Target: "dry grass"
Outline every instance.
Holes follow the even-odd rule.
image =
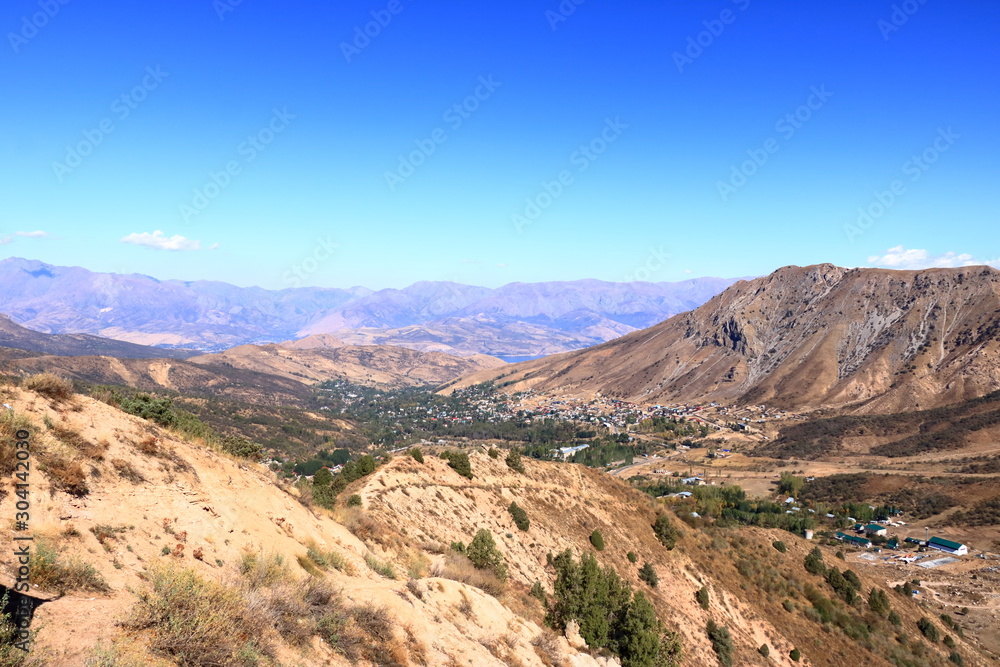
[[[396,579],[395,571],[391,564],[391,563],[381,561],[372,554],[370,553],[365,555],[365,562],[371,570],[388,579]]]
[[[129,462],[122,459],[111,459],[111,465],[121,478],[134,484],[144,483],[148,480],[132,466]]]
[[[31,421],[23,415],[17,414],[11,410],[0,408],[0,440],[3,444],[0,448],[0,474],[7,476],[16,471],[16,449],[13,445],[16,433],[21,430],[33,431],[33,426]]]
[[[90,492],[86,482],[87,476],[79,461],[72,460],[50,454],[40,456],[40,469],[47,473],[50,482],[54,488],[75,496],[81,497],[86,495]]]
[[[49,425],[49,431],[59,440],[63,443],[79,452],[88,459],[99,461],[103,460],[103,456],[109,446],[108,441],[103,441],[96,443],[91,442],[85,438],[78,432],[65,426],[58,424]]]
[[[32,375],[24,379],[23,384],[24,388],[57,401],[62,401],[71,397],[74,394],[72,382],[53,373],[48,372]]]
[[[64,562],[52,544],[45,540],[39,540],[36,544],[30,560],[32,583],[44,590],[55,591],[62,594],[72,591],[83,591],[103,593],[110,592],[110,588],[98,571],[90,564],[74,559]]]
[[[499,597],[504,593],[505,585],[491,572],[475,568],[469,559],[462,555],[453,552],[446,555],[442,561],[437,562],[431,572],[432,576],[455,580],[475,587],[495,597]]]

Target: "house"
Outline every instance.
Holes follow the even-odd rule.
[[[864,527],[865,533],[870,536],[883,536],[887,535],[887,528],[878,524],[870,523]]]
[[[691,477],[682,479],[682,483],[688,485],[699,485],[704,484],[704,480],[702,478],[695,476],[697,477]]]
[[[888,540],[886,547],[894,550],[898,549],[899,545],[898,538],[893,537]]]
[[[927,547],[932,548],[956,555],[968,555],[968,548],[966,545],[941,538],[934,536],[927,543]]]
[[[917,546],[921,546],[922,545],[922,541],[916,538],[908,537],[904,539],[904,543],[912,544]]]
[[[574,447],[565,447],[558,450],[563,459],[563,460],[567,460],[571,457],[578,452],[588,448],[590,444],[585,444]]]
[[[836,538],[838,539],[866,549],[871,547],[871,541],[867,539],[843,533],[838,531],[836,534]]]

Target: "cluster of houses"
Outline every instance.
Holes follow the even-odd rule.
[[[897,549],[902,545],[910,545],[914,547],[925,547],[960,556],[968,554],[968,545],[935,536],[925,541],[909,537],[904,538],[902,542],[896,537],[889,538],[886,543],[886,547],[893,550]],[[835,535],[837,539],[861,548],[869,549],[873,546],[870,536],[887,537],[887,527],[876,523],[863,524],[857,523],[854,528],[857,534],[853,535],[838,531]]]

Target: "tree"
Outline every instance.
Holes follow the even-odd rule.
[[[780,477],[778,487],[778,492],[790,496],[797,497],[805,482],[803,478],[795,476],[789,472],[783,472]]]
[[[512,501],[508,509],[508,511],[511,515],[517,527],[522,531],[527,531],[530,526],[530,521],[525,510]]]
[[[412,458],[419,463],[424,463],[423,455],[419,448],[414,447],[409,452]]]
[[[525,473],[525,469],[521,460],[520,452],[516,449],[511,449],[505,460],[506,465],[511,469],[519,473],[523,474]]]
[[[317,471],[313,477],[312,481],[314,486],[329,486],[332,481],[334,476],[328,468],[324,467]]]
[[[933,643],[935,643],[940,639],[940,634],[937,628],[929,618],[925,617],[921,617],[917,623],[917,627],[926,638]]]
[[[890,604],[888,596],[884,591],[873,587],[870,592],[868,600],[869,606],[873,613],[883,617],[890,612]]]
[[[590,541],[594,548],[598,551],[603,551],[605,546],[604,542],[603,537],[599,531],[595,529],[590,536]]]
[[[471,469],[471,464],[467,453],[459,451],[453,452],[445,452],[448,454],[447,459],[451,468],[464,477],[472,480],[473,476]],[[442,457],[445,457],[443,452]]]
[[[657,538],[666,549],[671,550],[675,547],[678,536],[677,530],[673,527],[672,523],[666,514],[659,514],[656,519],[652,527]]]
[[[486,529],[480,529],[466,549],[466,555],[476,568],[492,571],[495,576],[502,581],[506,581],[507,569],[502,556],[497,548],[493,537],[490,531]]]
[[[658,583],[658,576],[653,566],[649,562],[645,562],[643,566],[640,569],[638,574],[641,580],[645,581],[650,587],[656,587]]]

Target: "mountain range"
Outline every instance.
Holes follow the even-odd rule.
[[[573,350],[603,342],[696,307],[733,283],[736,279],[700,278],[673,283],[579,281],[536,283],[512,283],[495,289],[448,282],[419,282],[403,289],[331,288],[311,287],[273,290],[209,281],[160,280],[140,274],[95,273],[79,267],[58,267],[34,260],[11,258],[0,261],[0,310],[21,325],[40,332],[59,334],[88,334],[142,345],[216,352],[248,343],[270,343],[317,334],[333,334],[347,344],[383,344],[463,355],[481,354],[518,359]]]
[[[511,390],[530,387],[589,395],[599,394],[647,403],[679,401],[754,403],[792,409],[849,407],[860,412],[889,412],[930,408],[981,396],[1000,387],[1000,271],[986,266],[908,271],[850,269],[823,264],[805,267],[787,266],[765,277],[741,281],[694,310],[597,346],[476,374],[454,386],[499,379]]]

